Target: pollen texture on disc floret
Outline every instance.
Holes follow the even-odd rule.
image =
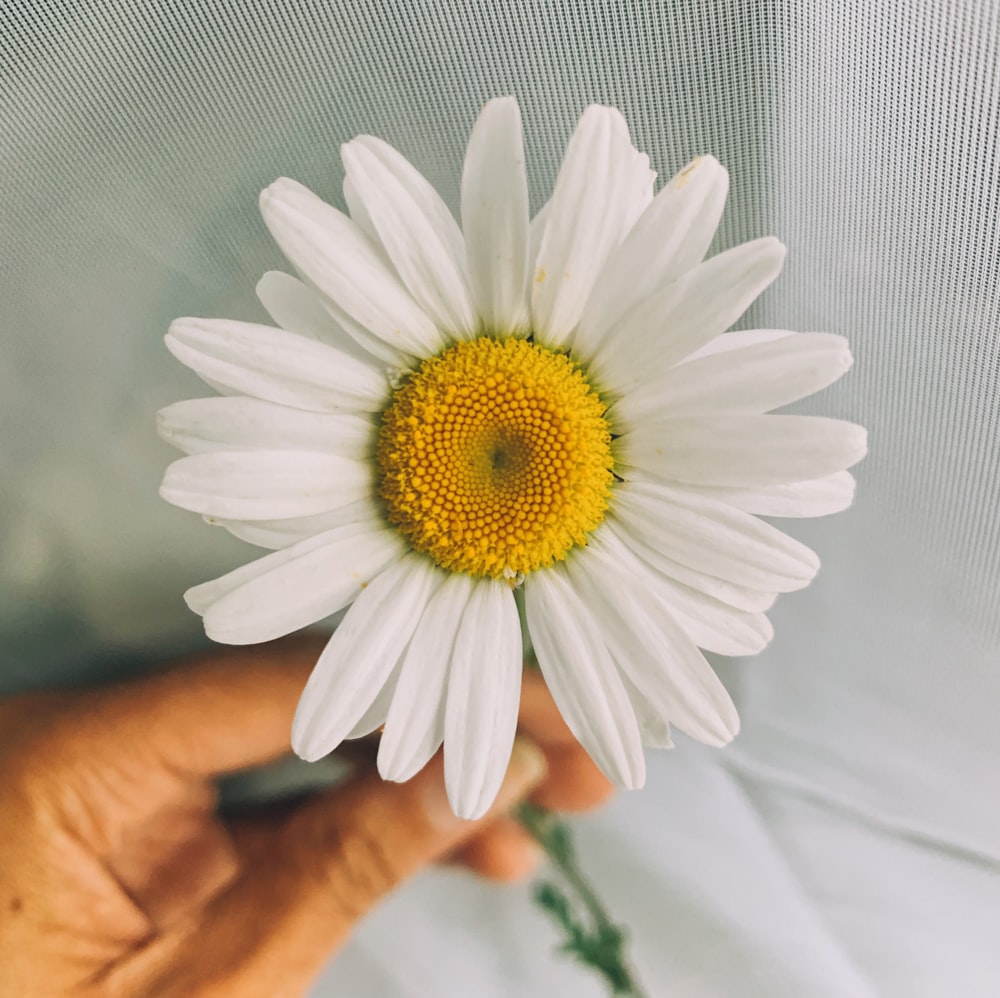
[[[603,403],[577,365],[566,356],[522,339],[493,340],[486,337],[454,346],[423,362],[395,392],[382,418],[377,447],[380,491],[389,519],[418,551],[424,552],[445,569],[483,577],[510,578],[525,575],[561,559],[604,520],[613,479],[609,429]]]

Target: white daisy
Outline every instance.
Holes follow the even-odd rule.
[[[257,286],[260,300],[280,328],[221,319],[180,318],[166,336],[170,351],[225,396],[181,402],[160,413],[160,433],[189,454],[168,467],[161,494],[272,553],[185,594],[212,639],[237,644],[270,641],[352,605],[317,663],[294,718],[292,746],[310,761],[384,725],[377,762],[386,780],[412,777],[444,741],[447,790],[456,814],[475,818],[491,804],[506,767],[517,719],[522,651],[516,588],[522,585],[526,621],[543,675],[571,729],[612,781],[630,788],[644,783],[643,744],[669,747],[671,724],[704,743],[724,745],[739,729],[734,705],[699,649],[737,656],[760,651],[773,634],[765,613],[778,594],[806,586],[818,569],[814,553],[757,516],[819,516],[848,507],[854,491],[848,468],[865,454],[864,429],[835,419],[765,413],[833,383],[852,363],[841,336],[768,330],[724,333],[778,274],[785,249],[771,237],[704,259],[727,196],[727,171],[709,155],[694,160],[653,197],[654,176],[617,110],[592,105],[574,130],[550,202],[530,220],[520,112],[514,99],[487,103],[474,128],[463,167],[461,229],[434,188],[396,150],[367,135],[344,145],[346,216],[292,180],[278,179],[260,197],[264,220],[300,278],[269,272]]]

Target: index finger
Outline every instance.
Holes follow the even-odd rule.
[[[519,719],[520,726],[542,747],[555,749],[573,747],[579,747],[579,743],[568,727],[552,698],[541,672],[536,668],[525,667],[523,672]]]
[[[549,774],[543,784],[532,794],[531,799],[537,805],[556,811],[583,811],[596,807],[610,796],[614,787],[596,765],[570,730],[550,695],[540,671],[526,668],[523,675],[519,722],[519,728],[542,748],[549,760]]]
[[[116,751],[151,751],[161,763],[188,776],[208,777],[266,764],[289,752],[291,723],[303,687],[327,638],[309,635],[251,647],[229,648],[200,653],[162,673],[87,694],[86,715],[74,718],[73,729],[88,739],[90,755],[104,743]]]

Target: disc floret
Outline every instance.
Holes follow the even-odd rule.
[[[562,559],[605,519],[613,476],[610,433],[602,400],[570,357],[522,339],[494,340],[486,337],[458,344],[423,362],[394,394],[382,418],[377,448],[381,498],[385,501],[388,518],[418,551],[426,553],[445,569],[483,577],[517,579]]]

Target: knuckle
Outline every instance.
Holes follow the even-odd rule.
[[[13,710],[16,720],[4,728],[0,740],[0,809],[8,818],[15,815],[22,828],[51,828],[64,822],[66,805],[81,796],[80,790],[88,783],[86,777],[92,765],[85,725],[81,724],[81,712],[86,710],[85,698],[48,692],[18,695],[3,701],[4,711]]]
[[[17,798],[33,795],[49,781],[49,777],[55,757],[59,754],[57,726],[54,720],[43,715],[40,717],[31,709],[33,705],[25,704],[25,715],[32,714],[38,722],[31,725],[12,725],[5,730],[3,740],[0,744],[0,783],[5,795]]]
[[[389,847],[384,829],[365,819],[355,820],[359,816],[354,816],[350,823],[325,830],[325,842],[321,853],[325,858],[322,864],[322,878],[338,908],[349,921],[354,921],[360,918],[401,879],[402,874],[396,853]]]

